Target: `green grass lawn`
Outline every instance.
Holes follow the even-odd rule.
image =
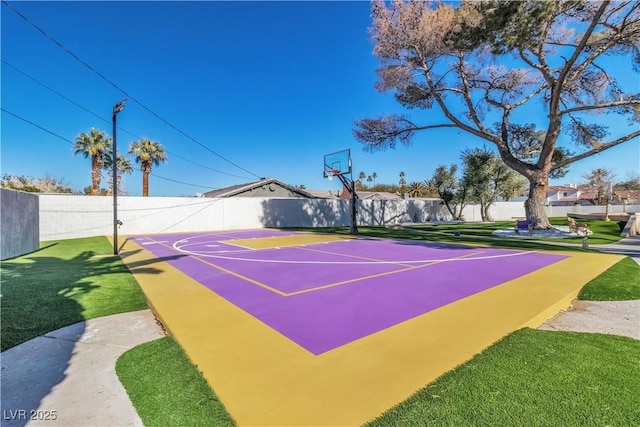
[[[604,335],[522,329],[504,338],[459,367],[447,373],[374,421],[368,426],[625,426],[640,425],[640,407],[637,400],[640,395],[640,341],[629,338]]]
[[[112,255],[112,247],[105,237],[88,238],[43,242],[39,251],[2,262],[0,274],[2,284],[0,301],[1,315],[1,351],[56,329],[92,318],[147,308],[146,298],[133,277],[119,258]]]
[[[626,257],[583,287],[578,297],[580,300],[604,301],[612,301],[635,300],[640,299],[640,265],[630,258]]]
[[[149,427],[154,426],[234,426],[235,424],[197,369],[189,360],[177,343],[169,336],[140,345],[124,353],[117,361],[116,372],[145,426]]]
[[[495,236],[491,234],[496,230],[505,229],[513,229],[516,221],[496,221],[488,223],[466,223],[454,224],[420,225],[411,226],[411,228],[423,231],[444,233],[452,235],[456,231],[460,232],[462,236],[489,237],[508,244],[515,239]],[[579,223],[586,223],[593,234],[589,235],[589,244],[605,244],[619,241],[621,238],[620,234],[624,224],[614,221],[592,220],[580,220]],[[551,242],[559,242],[581,244],[583,237],[576,237],[564,239],[557,239],[539,238],[531,237],[537,240]],[[567,226],[567,221],[566,217],[552,217],[548,219],[552,225],[561,226]],[[524,239],[517,239],[521,241]]]
[[[496,221],[484,223],[479,222],[412,225],[401,228],[389,228],[382,226],[358,226],[359,234],[363,236],[453,243],[480,243],[487,246],[499,247],[548,250],[567,250],[566,246],[553,245],[554,243],[575,244],[574,250],[582,250],[582,237],[558,239],[531,237],[520,238],[504,237],[493,235],[494,231],[502,229],[513,229],[516,221]],[[592,220],[580,221],[587,224],[593,233],[588,237],[589,245],[615,243],[621,239],[620,233],[625,224],[614,221]],[[349,227],[328,227],[324,228],[292,228],[296,230],[310,232],[349,234]],[[552,225],[567,225],[566,217],[553,217],[549,219]]]

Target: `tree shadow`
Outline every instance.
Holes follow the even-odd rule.
[[[9,261],[28,255],[36,254],[37,253],[57,245],[59,243],[51,243],[46,246],[40,247],[40,248],[36,250],[31,252],[25,253],[8,258],[2,260],[3,263],[7,261]]]
[[[177,254],[175,255],[159,257],[137,261],[128,261],[125,265],[131,273],[140,274],[158,274],[162,271],[156,268],[143,268],[149,265],[175,260],[189,256],[185,254]],[[141,248],[120,253],[120,258],[124,260],[143,251]]]
[[[350,216],[349,201],[341,199],[332,200],[316,199],[265,199],[262,203],[262,214],[260,218],[261,223],[266,227],[270,228],[291,227],[311,227],[344,226],[348,225],[350,221]]]
[[[69,250],[57,248],[61,256],[52,256],[46,251],[52,244],[26,256],[2,262],[0,277],[2,284],[0,303],[1,319],[2,378],[1,382],[3,425],[22,426],[27,424],[29,412],[38,408],[42,399],[50,393],[53,388],[63,380],[75,347],[75,341],[41,336],[66,326],[72,328],[74,336],[81,337],[85,331],[85,313],[87,308],[80,303],[82,297],[104,286],[118,286],[118,278],[111,283],[104,276],[130,273],[118,257],[104,255],[88,250],[73,255],[73,245]],[[145,271],[154,274],[161,273],[158,269],[146,266]]]
[[[350,225],[350,210],[349,199],[265,199],[262,203],[261,223],[266,227],[338,227]],[[388,225],[418,221],[439,217],[443,217],[442,208],[438,201],[358,200],[357,225]]]

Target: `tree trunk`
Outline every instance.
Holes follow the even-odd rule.
[[[490,216],[489,211],[491,204],[492,203],[486,202],[481,202],[481,217],[482,221],[486,222],[490,222],[492,220]]]
[[[441,198],[443,201],[445,206],[451,215],[453,220],[457,219],[456,213],[453,211],[449,203],[441,196]]]
[[[100,156],[94,156],[92,159],[92,186],[91,195],[99,195],[100,191],[100,187],[101,173],[103,163]]]
[[[143,172],[143,197],[148,197],[148,179],[149,173],[147,172]]]
[[[532,223],[534,229],[548,229],[553,228],[549,222],[545,209],[546,196],[548,188],[548,178],[540,176],[534,176],[528,179],[530,184],[529,196],[525,203],[525,210],[527,219]]]

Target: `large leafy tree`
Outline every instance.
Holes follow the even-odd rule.
[[[105,132],[93,128],[87,133],[80,133],[76,138],[73,147],[74,155],[83,154],[84,158],[91,158],[91,195],[99,195],[101,175],[105,157],[109,156],[111,152],[111,138],[107,138]]]
[[[145,138],[141,138],[139,141],[130,143],[130,147],[129,154],[135,156],[135,162],[140,164],[140,167],[143,174],[143,196],[148,198],[148,177],[152,170],[153,165],[157,166],[162,162],[166,162],[167,159],[165,151],[162,145],[155,141]]]
[[[420,1],[372,3],[374,53],[380,60],[378,91],[392,91],[397,101],[406,108],[424,110],[439,109],[444,115],[442,122],[415,123],[408,115],[389,115],[358,120],[353,134],[370,150],[394,148],[396,143],[409,144],[417,131],[439,128],[456,128],[495,144],[504,163],[525,177],[529,183],[529,196],[525,204],[526,214],[536,228],[550,228],[544,207],[549,177],[571,164],[640,136],[637,124],[640,120],[640,95],[625,88],[616,80],[610,58],[617,55],[625,55],[636,70],[640,69],[640,1],[517,1],[492,0],[488,1],[465,1],[456,5]],[[621,115],[629,118],[629,129],[613,137],[592,115],[600,113]],[[564,132],[579,152],[573,153],[557,143]],[[536,123],[531,123],[532,110],[542,106],[543,112]]]
[[[468,149],[463,152],[461,157],[464,165],[464,170],[461,185],[465,187],[468,201],[472,203],[478,203],[480,206],[482,221],[490,221],[489,207],[497,200],[498,196],[509,198],[515,192],[524,190],[523,179],[515,172],[504,164],[499,157],[489,150],[485,148],[481,149]]]
[[[462,219],[462,213],[467,203],[467,188],[461,184],[457,176],[457,165],[453,164],[448,167],[444,165],[439,165],[434,172],[433,177],[426,182],[429,189],[437,194],[440,199],[442,199],[445,206],[451,215],[453,219],[458,220]]]

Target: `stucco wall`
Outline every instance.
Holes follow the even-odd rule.
[[[119,230],[121,235],[263,228],[261,227],[298,227],[349,226],[349,201],[340,199],[245,198],[118,197],[118,218],[123,223]],[[50,240],[113,234],[112,198],[95,196],[53,195],[40,195],[40,240]],[[390,225],[403,223],[448,220],[450,216],[438,199],[411,199],[407,200],[363,200],[358,202],[358,225]],[[493,220],[507,220],[525,215],[523,202],[495,203],[490,210]],[[548,214],[555,216],[564,216],[567,212],[586,211],[585,207],[548,207]],[[479,206],[468,206],[464,213],[466,221],[481,221]],[[604,207],[593,207],[589,211],[604,212]],[[635,208],[627,205],[627,212]]]
[[[34,251],[39,249],[39,198],[36,194],[2,188],[0,194],[1,208],[0,206],[1,238],[0,259],[5,259],[10,258]]]
[[[258,198],[170,198],[118,197],[118,218],[122,223],[118,234],[173,233],[177,232],[244,229],[268,227],[298,227],[349,226],[349,201],[340,199]],[[111,235],[113,231],[113,201],[112,197],[60,195],[41,195],[40,200],[40,235],[42,240],[50,240],[101,235]],[[359,201],[359,224],[381,225],[445,218],[438,200]]]

